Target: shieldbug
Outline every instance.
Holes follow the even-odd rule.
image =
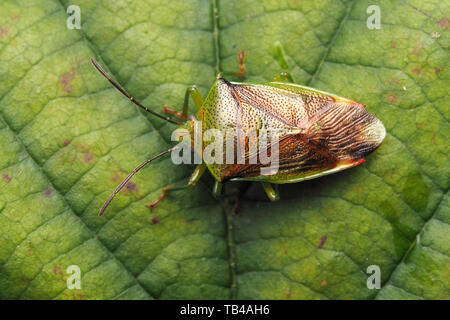
[[[381,121],[367,111],[364,105],[330,93],[292,83],[291,78],[287,73],[281,73],[274,82],[262,83],[249,83],[229,82],[219,74],[216,78],[208,95],[204,101],[195,86],[189,87],[186,92],[182,114],[164,105],[163,110],[164,115],[148,109],[130,95],[101,68],[96,61],[92,59],[94,66],[117,89],[140,108],[181,128],[178,138],[187,140],[146,160],[130,173],[118,186],[102,207],[99,214],[102,215],[115,196],[130,180],[137,172],[154,160],[172,152],[193,149],[194,153],[200,160],[188,182],[182,186],[168,186],[162,189],[160,197],[148,206],[153,210],[169,192],[195,186],[207,168],[215,179],[213,194],[219,196],[224,182],[238,180],[261,182],[270,201],[276,201],[280,197],[271,184],[294,183],[337,172],[363,163],[366,156],[379,147],[385,136],[385,129]],[[203,136],[213,128],[215,133],[197,143],[196,131],[199,127]],[[190,96],[198,109],[195,115],[188,118],[188,109]],[[276,131],[276,138],[271,137],[271,143],[259,133],[265,131]],[[212,149],[214,161],[202,161],[204,153],[208,150],[210,158]],[[268,163],[263,161],[263,153],[275,161]],[[244,53],[239,52],[240,64],[243,64]],[[240,76],[246,69],[241,66]],[[231,155],[229,146],[234,149]],[[234,153],[236,149],[241,152]]]

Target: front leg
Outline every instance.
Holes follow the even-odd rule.
[[[164,187],[161,194],[158,198],[158,199],[149,204],[146,205],[151,211],[167,196],[169,192],[180,190],[182,190],[195,186],[200,179],[201,177],[204,173],[206,169],[206,165],[207,164],[203,163],[197,166],[188,181],[188,183],[182,186],[177,187],[172,185]]]
[[[166,104],[163,107],[162,112],[165,113],[171,114],[180,119],[185,120],[187,119],[189,106],[189,97],[193,97],[192,98],[197,108],[197,110],[199,110],[203,104],[203,99],[201,96],[199,91],[196,86],[191,86],[186,89],[186,90],[184,102],[183,109],[182,113],[181,113],[170,107]]]

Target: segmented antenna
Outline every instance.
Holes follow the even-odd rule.
[[[183,122],[179,122],[172,119],[170,117],[164,116],[158,113],[151,110],[144,106],[138,101],[133,97],[122,87],[107,74],[99,65],[94,59],[90,59],[92,63],[95,67],[112,85],[125,96],[135,104],[147,112],[148,112],[168,122],[178,125],[183,125],[184,123]]]

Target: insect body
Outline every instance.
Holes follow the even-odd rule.
[[[204,139],[195,152],[202,155],[204,151],[214,149],[214,158],[219,161],[204,161],[197,166],[187,184],[179,187],[171,186],[164,188],[160,197],[148,206],[152,209],[171,191],[187,188],[195,185],[207,168],[215,178],[213,192],[216,196],[220,195],[222,183],[232,180],[260,181],[271,201],[280,199],[271,184],[293,183],[326,175],[363,163],[366,156],[379,147],[385,136],[385,129],[381,121],[366,111],[364,106],[356,102],[329,93],[283,81],[264,83],[247,83],[229,82],[219,75],[216,79],[207,97],[204,101],[195,87],[188,88],[186,92],[184,108],[181,114],[165,106],[164,112],[177,116],[179,120],[148,110],[133,98],[103,71],[93,59],[94,65],[111,83],[132,101],[145,110],[185,129],[192,142],[196,140],[195,129],[200,121],[203,135],[213,128],[216,133],[213,139]],[[173,147],[142,163],[119,185],[100,211],[101,215],[114,197],[126,184],[136,172],[156,158],[173,151],[178,147]],[[190,95],[198,108],[195,116],[187,120],[189,99]],[[270,143],[262,137],[261,132],[276,132],[275,138],[271,137]],[[262,153],[276,160],[269,163],[261,160]],[[232,154],[236,149],[241,151]]]

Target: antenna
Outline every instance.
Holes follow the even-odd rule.
[[[130,100],[135,104],[147,112],[148,112],[168,122],[178,125],[183,125],[184,123],[183,122],[179,122],[172,119],[170,117],[164,116],[158,113],[151,110],[144,106],[138,101],[133,97],[122,87],[106,73],[94,59],[90,59],[92,63],[99,72],[118,90]]]
[[[101,216],[114,198],[129,181],[135,174],[148,164],[154,160],[159,158],[162,156],[171,152],[175,149],[175,147],[167,150],[156,155],[149,159],[148,159],[142,163],[131,172],[116,188],[115,190],[104,204],[99,213],[99,216]]]

